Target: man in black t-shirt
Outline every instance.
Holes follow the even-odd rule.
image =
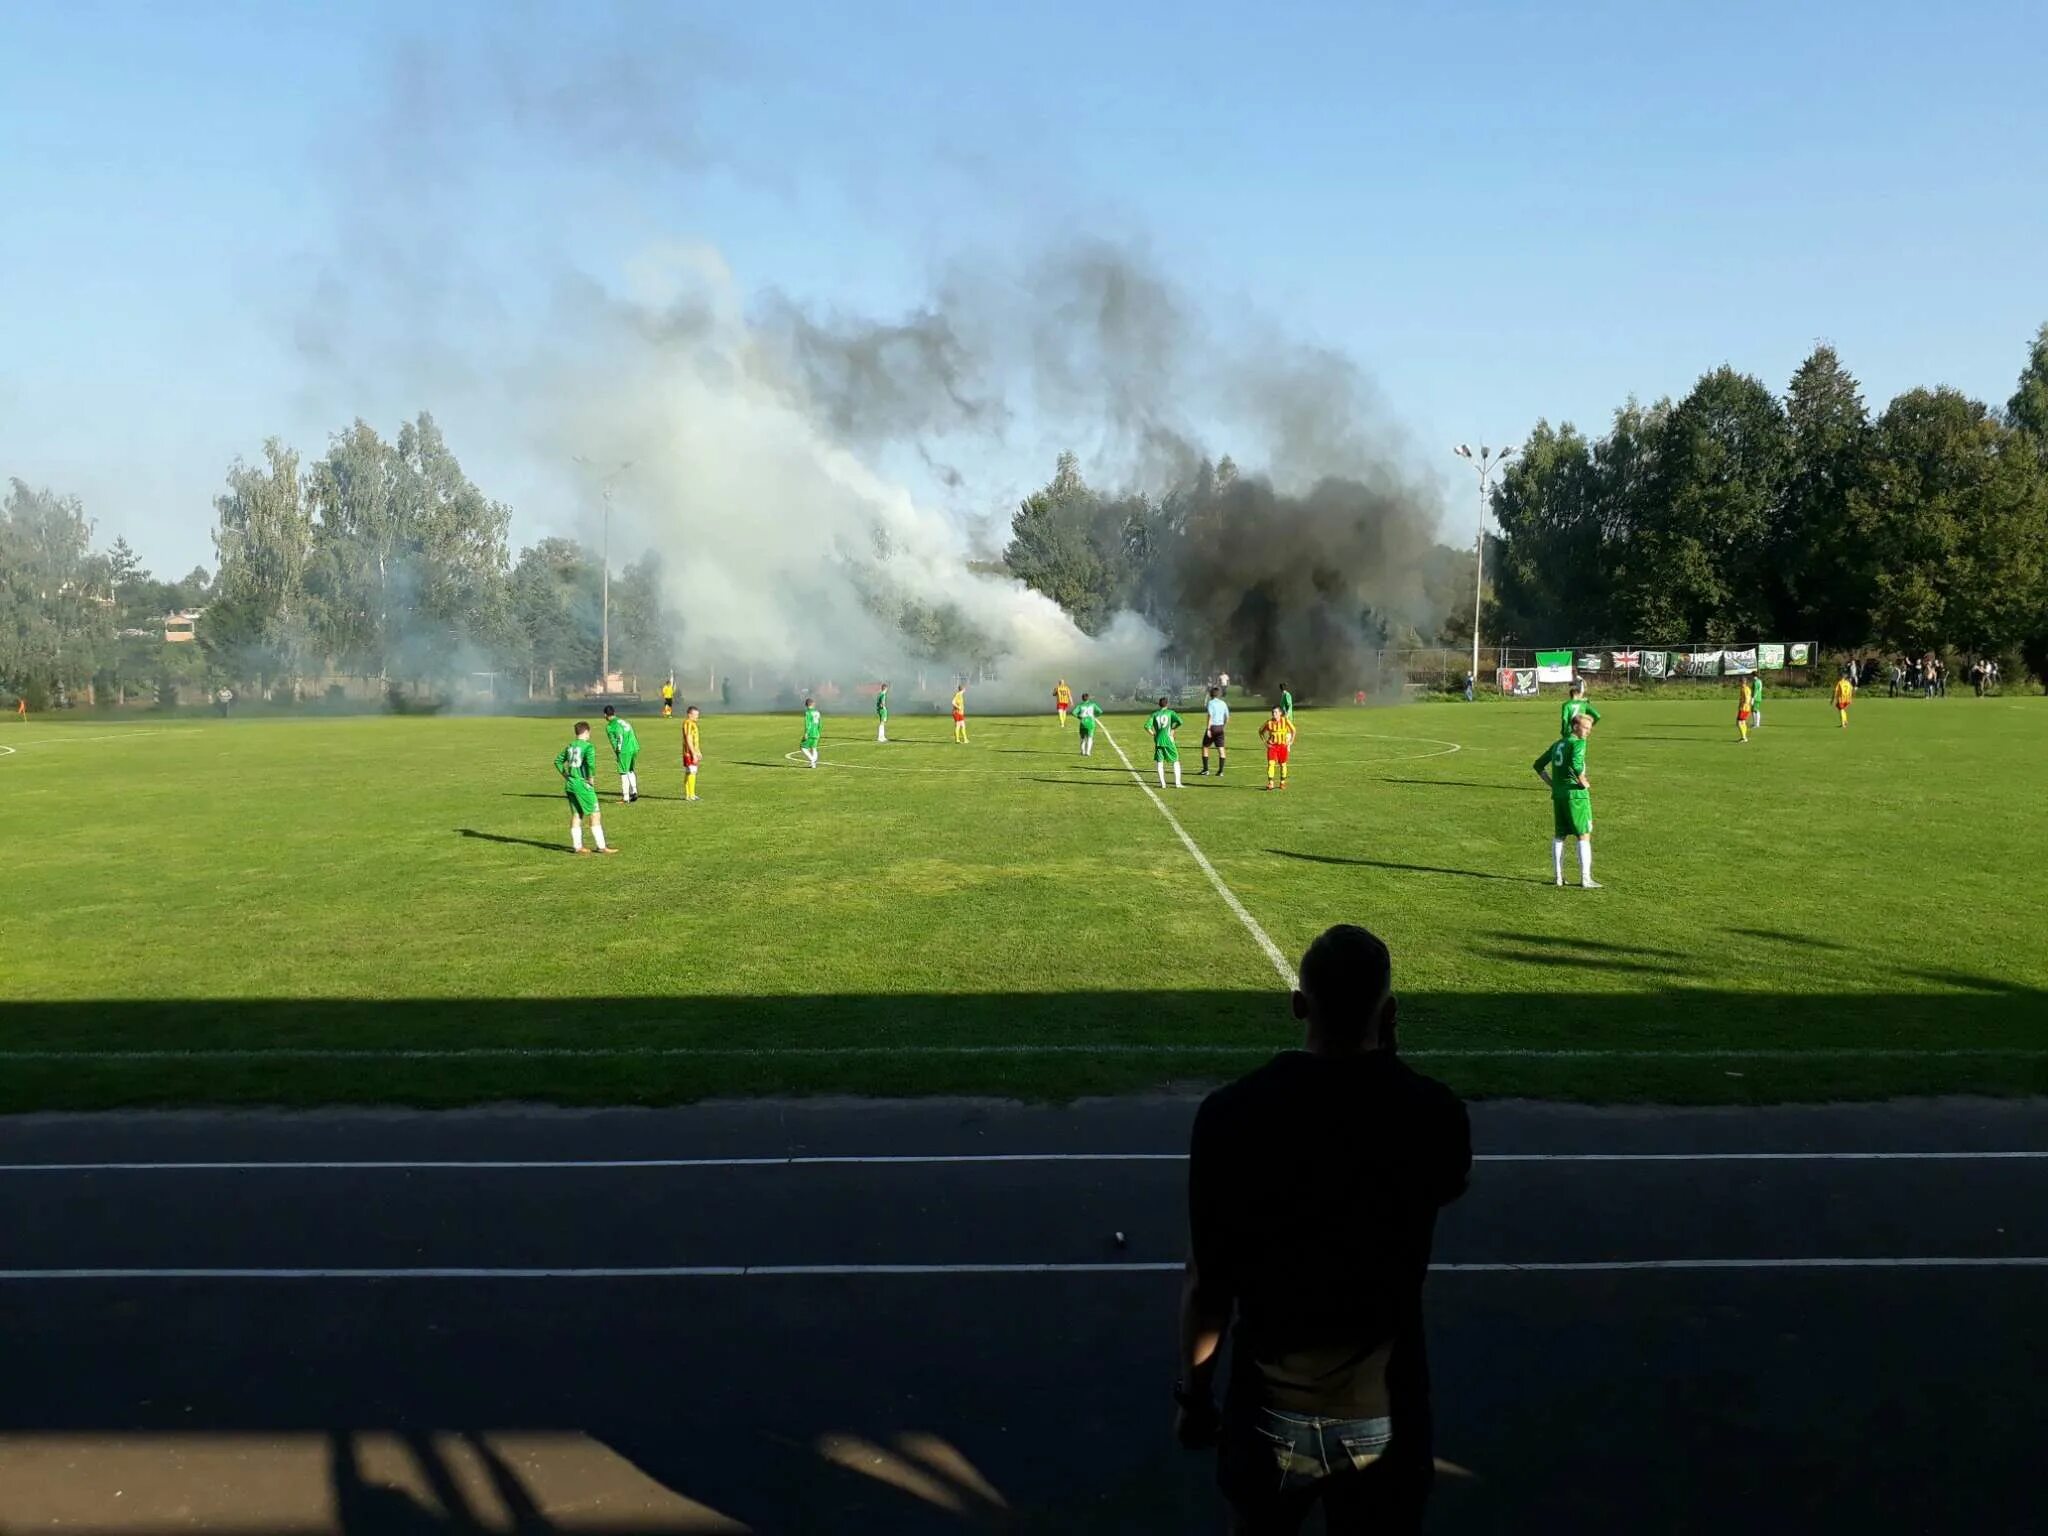
[[[1472,1161],[1465,1107],[1447,1087],[1412,1071],[1397,1058],[1390,957],[1383,942],[1362,928],[1340,924],[1314,941],[1303,958],[1292,1010],[1305,1024],[1305,1049],[1288,1052],[1207,1098],[1195,1119],[1189,1169],[1191,1249],[1181,1307],[1182,1379],[1175,1389],[1180,1440],[1192,1448],[1219,1442],[1219,1479],[1240,1536],[1295,1532],[1320,1501],[1330,1533],[1418,1531],[1434,1468],[1421,1302],[1437,1211],[1464,1192]],[[1223,1335],[1234,1327],[1237,1339],[1224,1407],[1214,1406],[1213,1378]]]

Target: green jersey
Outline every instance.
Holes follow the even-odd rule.
[[[1154,736],[1156,749],[1174,746],[1173,732],[1183,725],[1182,717],[1169,708],[1157,710],[1148,720],[1147,728]]]
[[[1282,689],[1280,707],[1285,718],[1291,719],[1294,707],[1294,699],[1290,690]]]
[[[1585,714],[1597,725],[1601,719],[1599,712],[1585,700],[1568,699],[1561,705],[1560,736],[1569,735],[1572,721],[1580,714]]]
[[[1099,705],[1091,701],[1085,700],[1072,711],[1082,734],[1092,734],[1102,713]]]
[[[815,747],[820,739],[822,727],[822,712],[814,707],[805,709],[803,717],[803,744],[806,748]]]
[[[1764,693],[1764,679],[1760,673],[1751,678],[1752,690],[1752,709],[1759,709],[1763,701]]]
[[[573,739],[558,755],[555,761],[555,770],[565,779],[577,778],[585,783],[593,783],[595,762],[593,743]]]
[[[888,716],[888,690],[885,685],[878,693],[875,707],[878,718],[885,720]]]
[[[616,758],[622,761],[637,754],[637,738],[633,726],[625,720],[616,717],[605,720],[605,733]]]
[[[1560,739],[1537,758],[1532,767],[1549,767],[1551,788],[1554,798],[1564,799],[1573,794],[1586,794],[1586,790],[1576,782],[1577,777],[1584,774],[1586,767],[1585,741],[1575,736],[1569,736]]]

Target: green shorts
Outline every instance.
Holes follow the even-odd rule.
[[[1164,744],[1155,744],[1155,751],[1154,758],[1155,762],[1176,762],[1180,759],[1177,743],[1169,742]]]
[[[1575,789],[1566,796],[1553,796],[1554,836],[1560,838],[1590,835],[1592,823],[1590,792]]]
[[[616,754],[618,770],[622,773],[634,772],[638,753],[637,745],[623,750]]]
[[[819,749],[820,737],[806,735],[801,742],[801,750],[807,751]]]
[[[579,777],[573,777],[565,780],[565,794],[571,806],[573,815],[592,815],[598,812],[598,798],[593,786]]]

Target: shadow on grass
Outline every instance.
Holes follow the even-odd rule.
[[[574,850],[562,842],[546,842],[535,839],[498,834],[467,827],[455,829],[464,838],[511,846],[520,846],[558,854],[573,854]]]
[[[1267,852],[1277,856],[1326,865],[1372,868],[1403,872],[1424,873],[1498,882],[1549,885],[1551,881],[1538,876],[1524,876],[1342,856],[1269,848]]]
[[[1410,778],[1379,776],[1379,782],[1394,784],[1433,787],[1453,787],[1525,794],[1550,792],[1532,776],[1529,784],[1503,784],[1461,780]]]
[[[1723,930],[1733,936],[1810,948],[1849,953],[1855,947],[1809,936],[1754,928],[1732,927]]]

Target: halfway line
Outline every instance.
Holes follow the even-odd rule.
[[[1227,906],[1251,935],[1286,986],[1292,989],[1297,985],[1297,978],[1287,958],[1224,881],[1214,867],[1171,810],[1134,767],[1117,739],[1104,727],[1102,732],[1135,782],[1164,817]]]

